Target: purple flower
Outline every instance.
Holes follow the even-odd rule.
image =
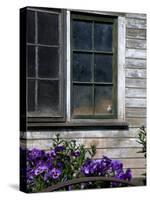
[[[55,148],[55,152],[59,152],[64,150],[65,149],[64,146],[56,146]]]
[[[47,152],[47,155],[51,157],[55,157],[56,155],[56,154],[55,150],[51,150]]]
[[[40,165],[42,166],[38,166],[35,170],[35,174],[36,176],[42,173],[47,171],[48,169],[49,168],[45,165]]]
[[[72,156],[79,157],[80,156],[80,152],[78,151],[73,152],[72,150],[71,155]]]
[[[123,169],[123,165],[120,161],[116,160],[112,160],[111,165],[112,171],[116,171],[121,170]]]
[[[50,172],[51,177],[54,179],[58,179],[60,177],[61,173],[61,171],[59,169],[53,168]]]
[[[28,155],[28,159],[30,160],[34,160],[43,156],[44,155],[44,151],[34,148],[35,149],[29,150]]]
[[[125,173],[125,179],[128,179],[126,180],[131,181],[132,177],[131,169],[127,169]]]

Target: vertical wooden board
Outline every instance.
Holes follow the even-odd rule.
[[[126,87],[129,88],[144,88],[145,89],[147,85],[146,84],[146,79],[140,79],[130,78],[126,78]]]
[[[145,41],[146,37],[146,29],[139,29],[127,28],[126,31],[126,37],[129,38],[144,39]]]
[[[133,98],[138,97],[142,97],[143,98],[144,97],[145,99],[146,95],[146,89],[142,88],[142,89],[137,88],[139,89],[135,88],[126,88],[126,97],[135,97]]]
[[[140,19],[130,18],[126,18],[126,26],[127,28],[142,29],[146,29],[146,19]]]

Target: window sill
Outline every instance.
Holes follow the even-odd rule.
[[[101,120],[98,122],[90,122],[76,121],[63,123],[59,123],[55,122],[56,123],[44,122],[37,122],[39,123],[32,122],[28,122],[27,124],[28,128],[26,129],[31,130],[71,130],[95,130],[99,129],[101,130],[105,129],[108,130],[112,130],[119,129],[128,130],[128,123],[124,121],[112,120]]]

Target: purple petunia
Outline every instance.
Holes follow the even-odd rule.
[[[78,157],[80,156],[80,152],[78,151],[72,151],[71,154],[71,156]]]
[[[56,146],[54,150],[56,151],[54,152],[59,152],[64,150],[65,149],[64,146]]]
[[[60,177],[61,173],[61,171],[59,169],[53,168],[50,172],[51,177],[54,179],[58,179]]]

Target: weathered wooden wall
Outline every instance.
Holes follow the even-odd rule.
[[[96,158],[100,158],[104,155],[121,160],[124,164],[125,168],[131,167],[134,177],[140,177],[145,169],[145,161],[142,154],[136,153],[142,148],[137,142],[138,128],[143,125],[146,125],[146,15],[142,14],[126,14],[126,52],[125,59],[126,63],[125,70],[125,82],[126,86],[125,91],[126,96],[125,107],[125,113],[126,121],[129,122],[129,130],[112,130],[83,131],[66,131],[60,132],[61,137],[69,139],[75,139],[79,142],[85,144],[87,148],[92,144],[95,144],[97,147],[97,151]],[[43,149],[48,149],[52,141],[51,139],[55,136],[55,132],[29,132],[21,134],[21,145],[25,145],[26,141],[29,148],[36,147]]]

